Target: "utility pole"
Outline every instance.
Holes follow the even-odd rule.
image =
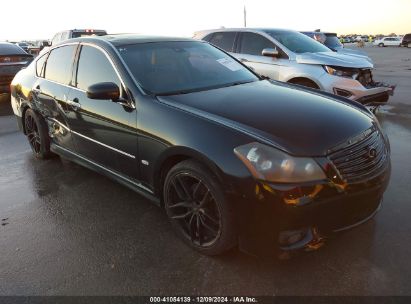
[[[244,27],[247,27],[246,18],[246,7],[244,4],[244,9],[243,13],[244,17]]]

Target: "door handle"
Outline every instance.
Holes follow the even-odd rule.
[[[240,60],[239,58],[240,62],[247,62],[250,61],[244,58],[240,58]]]
[[[81,104],[79,102],[78,98],[74,98],[73,100],[67,100],[66,103],[71,106],[74,111],[76,111],[80,109],[81,109]]]

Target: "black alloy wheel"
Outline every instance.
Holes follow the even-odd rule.
[[[176,231],[184,241],[197,250],[205,254],[212,255],[220,254],[234,246],[236,237],[233,218],[233,214],[229,208],[229,204],[225,199],[219,185],[215,183],[215,178],[200,164],[191,160],[181,162],[171,169],[166,178],[164,189],[164,201],[167,214],[172,224]]]
[[[38,158],[43,159],[47,158],[51,155],[50,148],[50,143],[46,124],[41,116],[35,113],[32,109],[28,109],[25,113],[24,121],[24,125],[25,131],[27,137],[31,148],[34,154]]]

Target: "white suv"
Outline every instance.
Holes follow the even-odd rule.
[[[375,40],[373,44],[379,46],[379,47],[392,46],[400,46],[401,44],[401,38],[397,37],[384,37],[384,38],[376,40]]]
[[[305,35],[295,31],[280,29],[262,29],[241,28],[237,29],[221,29],[196,32],[193,37],[207,41],[228,52],[242,62],[260,74],[275,80],[297,84],[318,89],[354,100],[366,105],[379,105],[386,102],[392,93],[394,88],[386,84],[375,82],[372,75],[373,64],[369,61],[367,56],[352,54],[348,55],[335,52]]]

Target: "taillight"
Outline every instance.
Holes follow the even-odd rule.
[[[26,62],[30,59],[24,56],[1,56],[0,59],[0,63],[6,64],[20,62]]]

